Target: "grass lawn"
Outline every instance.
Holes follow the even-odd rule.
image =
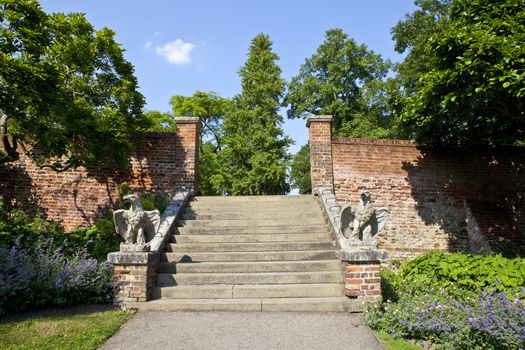
[[[382,332],[375,332],[376,335],[381,341],[387,350],[420,350],[424,349],[415,344],[409,342],[403,339],[395,338],[386,333]]]
[[[48,316],[31,318],[12,322],[0,323],[0,349],[95,349],[118,330],[123,323],[131,317],[134,313],[129,311],[117,310],[109,310],[105,311],[65,316]]]

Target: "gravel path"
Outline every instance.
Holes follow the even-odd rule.
[[[266,313],[214,312],[139,312],[118,331],[116,335],[107,341],[100,349],[105,350],[131,350],[176,349],[281,349],[331,349],[385,350],[369,329],[361,324],[361,314],[339,313]]]

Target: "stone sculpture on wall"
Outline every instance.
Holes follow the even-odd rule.
[[[143,208],[139,196],[132,194],[124,197],[124,201],[130,202],[131,206],[129,210],[120,209],[115,211],[113,216],[115,225],[115,230],[125,241],[121,246],[121,251],[148,251],[149,247],[147,243],[155,236],[160,224],[160,213],[158,210],[146,211]]]
[[[374,208],[370,199],[370,194],[368,190],[364,190],[361,194],[361,199],[359,204],[353,207],[349,205],[343,208],[341,212],[341,220],[340,233],[349,240],[350,245],[359,246],[370,246],[375,248],[377,246],[377,242],[373,239],[383,228],[387,221],[389,216],[389,211],[384,208]]]

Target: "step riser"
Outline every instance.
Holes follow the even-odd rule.
[[[310,241],[315,242],[331,240],[331,236],[326,233],[320,233],[312,234],[265,234],[252,235],[248,234],[240,235],[172,235],[172,243],[186,244],[191,243],[251,243],[274,242],[308,242]]]
[[[227,235],[234,234],[232,235],[259,234],[292,234],[299,233],[303,234],[310,233],[325,233],[329,232],[327,226],[323,224],[324,225],[296,226],[289,225],[285,226],[257,227],[179,227],[175,228],[175,234],[186,235],[195,235],[200,234],[209,235],[213,234],[222,235]]]
[[[236,262],[241,262],[245,261],[249,262],[262,261],[292,261],[315,260],[325,260],[334,259],[336,256],[334,250],[325,251],[279,252],[250,252],[212,253],[199,252],[187,253],[163,253],[161,256],[161,261],[166,262],[189,262],[210,261],[225,262],[229,261]]]
[[[261,311],[284,312],[364,312],[364,307],[363,302],[359,300],[349,300],[345,297],[338,298],[273,298],[251,299],[185,299],[171,300],[163,299],[147,303],[135,303],[131,302],[125,303],[125,307],[147,311],[164,311],[168,312],[173,311]]]
[[[157,274],[157,285],[161,286],[186,285],[232,284],[296,284],[319,283],[341,283],[342,279],[340,272],[319,272],[315,273],[292,273],[270,274],[230,274],[232,275],[223,274]]]
[[[292,212],[284,213],[280,211],[270,211],[272,212],[260,211],[247,213],[215,212],[212,213],[200,210],[198,213],[188,212],[183,213],[181,217],[182,220],[241,220],[245,219],[250,220],[284,220],[289,221],[293,220],[314,218],[318,220],[324,220],[322,215],[319,211],[299,212]]]
[[[169,252],[257,252],[280,251],[284,251],[319,250],[335,249],[335,243],[331,241],[326,242],[300,242],[256,243],[220,243],[172,244],[166,245],[166,251]]]
[[[158,299],[162,298],[169,299],[230,299],[277,298],[302,298],[325,297],[332,297],[343,296],[344,290],[342,284],[316,284],[310,285],[306,284],[304,285],[228,285],[206,286],[203,288],[198,288],[199,286],[167,287],[156,287],[153,291],[153,298]]]
[[[282,227],[284,222],[288,226],[294,226],[323,225],[324,223],[323,219],[319,218],[305,218],[303,219],[277,220],[266,219],[254,220],[249,219],[237,220],[178,220],[178,226],[183,227],[249,227],[247,228],[264,226],[273,227]]]
[[[268,196],[199,196],[191,200],[190,203],[236,203],[241,202],[262,203],[266,202],[277,203],[315,203],[316,201],[314,197],[310,195],[295,196],[279,195],[270,195]]]
[[[340,263],[337,259],[330,261],[283,262],[263,262],[241,263],[222,263],[218,262],[208,263],[159,263],[158,267],[158,271],[162,273],[247,273],[270,272],[299,272],[322,271],[339,271],[340,267]]]

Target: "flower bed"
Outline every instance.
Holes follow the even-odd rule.
[[[485,257],[455,254],[431,253],[406,263],[396,272],[385,270],[382,274],[385,284],[385,294],[383,300],[369,306],[365,315],[365,322],[374,330],[386,332],[394,336],[419,341],[423,344],[433,344],[442,349],[525,349],[525,291],[522,287],[525,276],[525,266],[524,259],[506,259],[499,256]],[[475,272],[480,267],[491,271]],[[487,279],[487,275],[494,275],[490,284]],[[436,263],[442,267],[428,268]]]

